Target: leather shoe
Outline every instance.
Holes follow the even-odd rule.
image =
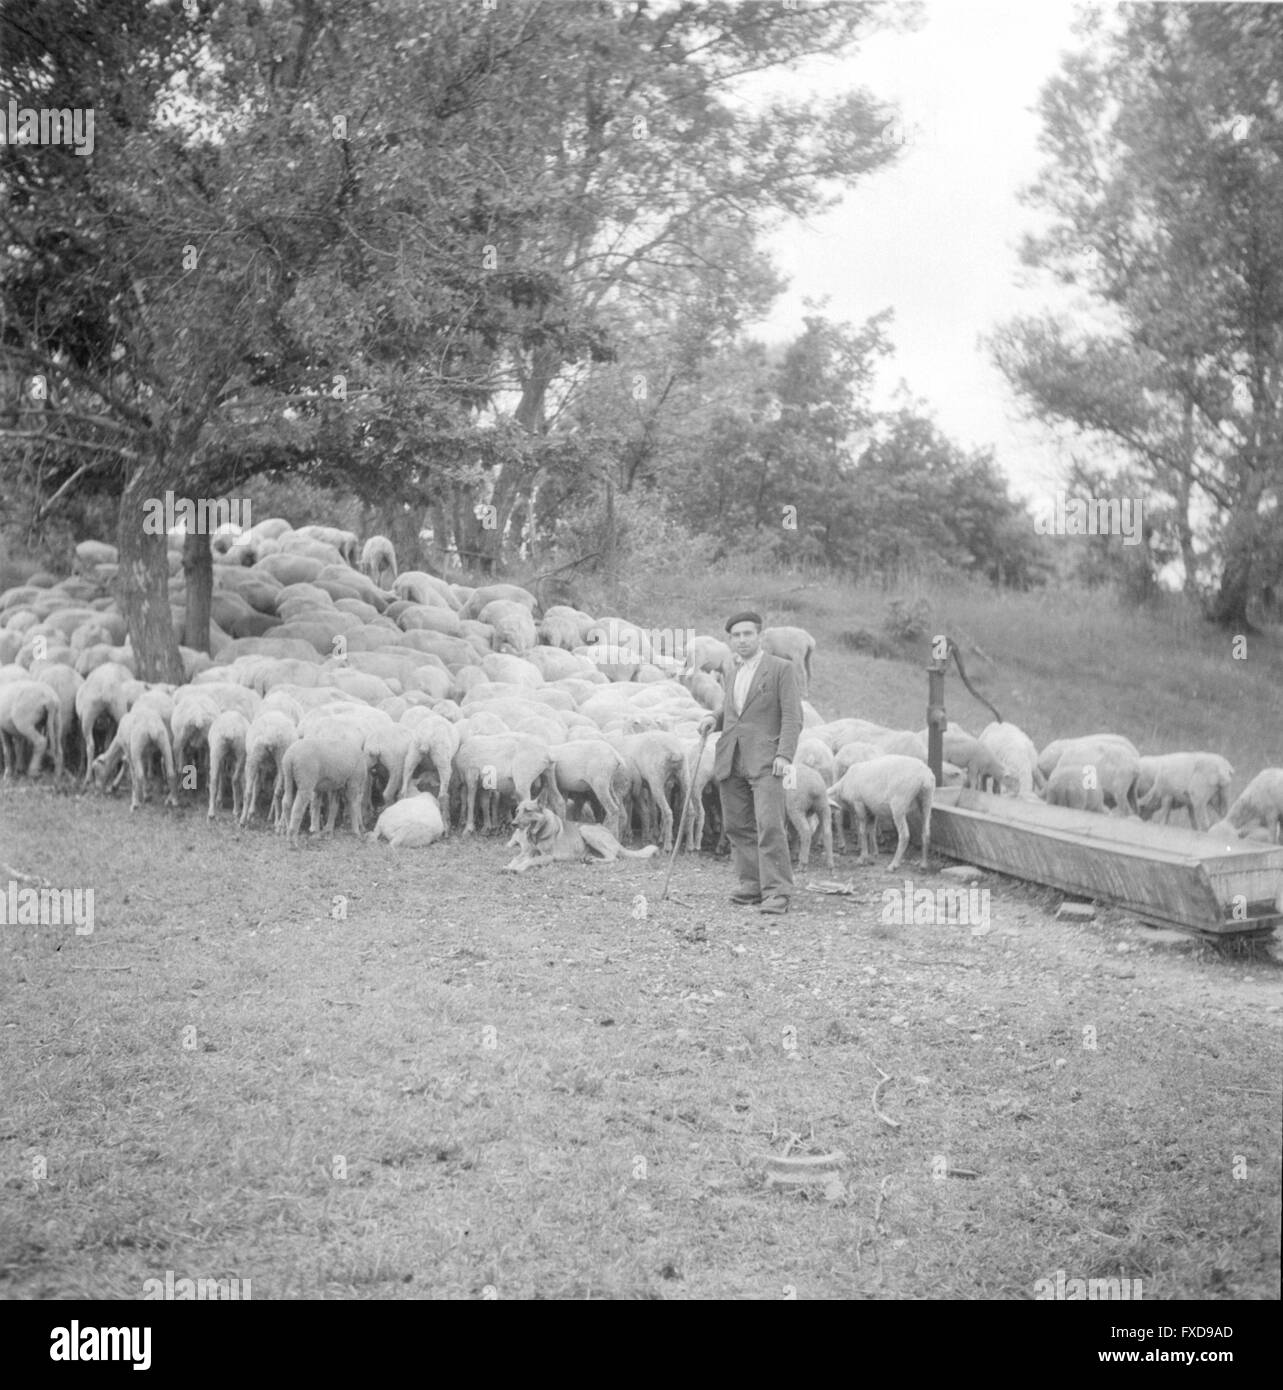
[[[731,894],[730,901],[736,905],[757,905],[762,901],[760,893],[744,890],[739,890]]]
[[[783,915],[787,913],[789,908],[789,899],[782,896],[776,896],[765,899],[758,906],[758,911],[766,914],[777,915]]]

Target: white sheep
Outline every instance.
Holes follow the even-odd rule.
[[[685,672],[703,671],[721,675],[727,679],[733,668],[733,655],[729,646],[723,641],[713,636],[699,635],[694,638],[688,646],[684,667]]]
[[[701,671],[691,671],[683,674],[682,679],[693,697],[703,708],[716,714],[721,712],[724,703],[725,693],[723,683],[714,675]]]
[[[373,841],[382,838],[387,839],[392,849],[427,847],[445,835],[445,824],[438,801],[430,792],[420,792],[389,805],[382,811],[369,838]]]
[[[89,671],[75,696],[75,712],[80,725],[86,758],[84,783],[87,787],[92,777],[92,764],[96,755],[95,738],[95,727],[105,717],[111,720],[114,731],[127,711],[127,694],[125,688],[134,678],[131,670],[120,664],[109,662]]]
[[[1068,741],[1053,768],[1047,782],[1046,797],[1049,803],[1100,812],[1110,806],[1120,817],[1127,817],[1136,807],[1135,788],[1140,766],[1139,756],[1127,741],[1111,737],[1087,737]]]
[[[483,807],[483,827],[487,832],[494,829],[494,805],[499,796],[514,796],[518,802],[532,798],[536,784],[556,790],[552,775],[552,762],[547,746],[527,735],[505,734],[489,736],[469,736],[461,740],[454,759],[454,774],[462,778],[464,789],[464,834],[474,834],[476,795],[479,786],[487,792]]]
[[[1180,752],[1169,754],[1143,757],[1139,759],[1140,772],[1136,787],[1139,813],[1147,819],[1152,815],[1161,815],[1164,824],[1168,823],[1171,810],[1177,806],[1186,808],[1194,829],[1204,831],[1216,819],[1226,817],[1229,803],[1228,790],[1234,774],[1234,768],[1221,756],[1204,752]]]
[[[834,780],[840,780],[851,766],[868,761],[883,755],[883,750],[871,742],[859,739],[854,739],[841,745],[834,756]]]
[[[1037,758],[1037,767],[1043,777],[1048,779],[1063,756],[1079,749],[1104,743],[1115,743],[1121,745],[1134,757],[1139,758],[1139,752],[1131,741],[1120,735],[1105,732],[1085,736],[1057,739],[1046,745]]]
[[[910,839],[907,814],[912,808],[922,817],[922,866],[927,868],[930,839],[930,819],[934,793],[934,779],[929,767],[916,758],[888,754],[851,766],[838,782],[827,790],[829,804],[836,809],[849,808],[859,833],[860,849],[859,862],[864,863],[869,857],[867,821],[888,815],[894,822],[898,837],[897,847],[889,868],[893,871],[898,868]]]
[[[875,743],[877,739],[893,732],[888,726],[857,718],[843,718],[813,727],[808,730],[809,735],[823,740],[836,754],[845,744],[855,741]]]
[[[61,723],[62,702],[57,691],[42,681],[18,678],[0,686],[0,747],[3,751],[4,776],[6,780],[18,770],[20,741],[31,744],[32,754],[25,770],[31,778],[39,775],[46,748],[52,752],[56,776],[61,778],[64,770],[63,733]]]
[[[703,754],[699,758],[700,738],[692,733],[684,739],[687,757],[687,772],[689,788],[689,807],[687,826],[687,849],[696,852],[701,844],[706,821],[704,794],[713,779],[716,749],[720,734],[712,732],[704,743]]]
[[[214,700],[200,695],[191,695],[175,700],[171,723],[173,752],[176,765],[184,769],[184,777],[189,766],[199,773],[195,758],[188,762],[189,745],[197,756],[202,748],[208,751],[208,737],[210,729],[222,711]]]
[[[373,535],[367,539],[362,549],[360,560],[360,568],[379,588],[387,590],[391,588],[397,576],[397,561],[394,546],[390,539],[382,535]]]
[[[233,817],[239,819],[242,809],[243,777],[246,760],[246,742],[250,721],[239,710],[223,710],[209,728],[209,789],[208,818],[213,819],[221,799],[224,764],[230,754],[232,762],[230,773],[233,801]]]
[[[547,610],[537,625],[537,635],[540,643],[569,653],[582,644],[582,634],[585,628],[576,610],[560,605],[555,605]]]
[[[644,835],[648,841],[653,839],[652,809],[658,811],[664,852],[672,851],[674,823],[668,795],[670,786],[674,789],[679,806],[684,803],[689,782],[685,747],[677,735],[657,729],[642,732],[617,734],[613,741],[617,749],[637,772],[636,789],[641,795],[641,807]]]
[[[1004,777],[1013,781],[1019,794],[1030,794],[1036,787],[1040,792],[1045,785],[1045,776],[1039,771],[1037,750],[1027,734],[1013,724],[1005,722],[992,722],[979,734],[979,741],[990,749],[1002,766]]]
[[[792,662],[797,670],[800,692],[804,695],[808,693],[812,674],[812,657],[817,644],[814,637],[803,628],[791,626],[776,626],[763,629],[761,633],[761,647],[764,651]]]
[[[425,756],[437,774],[438,782],[437,796],[440,805],[449,811],[453,760],[459,746],[462,730],[460,725],[429,711],[416,711],[412,709],[401,720],[412,732],[412,741],[406,755],[401,782],[402,797],[408,797],[416,792],[415,778]],[[496,721],[500,726],[495,732],[503,733],[502,721]],[[448,823],[444,833],[449,834]],[[412,723],[410,716],[416,716]]]
[[[820,739],[805,733],[799,738],[793,762],[811,767],[820,773],[826,787],[837,781],[836,761],[833,751]]]
[[[927,761],[927,740],[921,733],[905,730],[893,730],[871,740],[881,753],[898,755],[917,758],[923,762]]]
[[[317,833],[319,797],[322,792],[345,794],[352,831],[359,837],[363,834],[362,813],[368,772],[366,755],[358,737],[348,733],[337,736],[324,735],[301,738],[287,749],[282,760],[283,784],[283,819],[287,826],[287,840],[297,848],[302,817],[310,805],[312,809],[312,833]],[[332,795],[324,833],[332,833],[338,810],[337,795]]]
[[[131,780],[131,812],[147,799],[147,771],[150,758],[158,756],[162,765],[167,791],[165,805],[178,806],[176,771],[170,735],[159,700],[142,697],[122,717],[111,745],[91,764],[90,774],[100,786],[106,786],[119,763],[121,776],[127,756]]]
[[[585,798],[591,794],[603,813],[603,823],[616,839],[622,839],[624,828],[622,822],[622,799],[630,790],[632,779],[627,760],[620,750],[599,737],[569,740],[548,748],[553,765],[556,792],[563,796]],[[560,814],[560,807],[552,807]]]
[[[834,868],[833,847],[833,824],[834,810],[829,801],[825,781],[816,768],[795,762],[785,780],[785,807],[787,821],[797,833],[799,842],[798,867],[804,869],[808,868],[810,851],[815,827],[821,831],[825,865],[831,872]],[[817,821],[814,828],[810,822],[813,815]]]
[[[270,760],[275,768],[270,810],[271,821],[274,826],[279,824],[283,794],[283,775],[282,762],[285,752],[298,738],[297,722],[283,710],[266,708],[251,722],[246,737],[246,758],[244,772],[244,790],[240,823],[245,825],[253,815],[266,765]]]
[[[539,642],[534,620],[528,607],[518,601],[507,599],[493,599],[480,611],[479,620],[493,628],[493,648],[495,652],[507,652],[519,656],[537,646]]]
[[[1231,806],[1223,819],[1210,826],[1207,833],[1220,837],[1245,836],[1256,826],[1264,827],[1272,844],[1280,841],[1280,822],[1283,818],[1283,768],[1266,768],[1257,774]]]

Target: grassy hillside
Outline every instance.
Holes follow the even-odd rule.
[[[1262,766],[1283,766],[1283,638],[1277,630],[1242,640],[1243,659],[1234,658],[1234,638],[1205,623],[1180,599],[1172,598],[1158,611],[1127,608],[1106,591],[1064,587],[1024,594],[1003,593],[956,578],[943,585],[922,584],[906,595],[826,579],[802,582],[795,574],[744,567],[661,573],[618,591],[583,589],[578,597],[589,611],[620,614],[646,626],[672,626],[719,633],[736,607],[757,606],[767,623],[805,626],[818,640],[812,701],[826,717],[859,716],[898,727],[925,728],[929,637],[898,643],[883,628],[893,599],[925,604],[928,633],[949,633],[961,646],[970,680],[1008,720],[1023,728],[1040,748],[1053,738],[1107,730],[1126,735],[1145,753],[1203,748],[1227,756],[1236,769],[1235,794]],[[991,716],[965,689],[952,668],[945,684],[949,717],[977,734]],[[848,638],[863,631],[886,642],[888,657],[874,657],[852,649]]]

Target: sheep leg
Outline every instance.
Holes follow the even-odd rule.
[[[131,813],[137,809],[141,801],[146,800],[146,774],[144,750],[140,747],[131,750],[130,765],[131,789],[131,800],[130,807]]]
[[[826,801],[822,804],[820,824],[825,863],[826,867],[831,873],[834,869],[833,818]]]
[[[895,853],[889,866],[889,872],[897,869],[909,844],[910,837],[906,813],[904,809],[897,809],[892,813],[897,833],[897,845]]]
[[[207,819],[213,819],[220,799],[220,787],[222,779],[222,764],[221,751],[216,755],[215,750],[211,749],[209,789]]]
[[[294,848],[300,848],[299,832],[303,817],[311,803],[312,799],[302,786],[296,786],[292,800],[287,827],[287,841]]]
[[[366,779],[356,776],[349,782],[346,791],[352,831],[359,838],[363,833],[363,821],[361,812],[363,801],[363,791],[362,782]]]
[[[799,844],[797,867],[801,869],[806,869],[808,865],[811,842],[813,834],[807,817],[793,808],[787,808],[786,813],[786,818],[788,822],[797,833]]]
[[[653,789],[652,794],[657,802],[663,836],[663,849],[666,853],[671,852],[673,845],[673,833],[674,827],[673,814],[662,783],[658,789]],[[653,842],[649,835],[648,842]]]
[[[30,743],[32,748],[32,753],[27,765],[27,775],[34,778],[39,776],[46,746],[46,740],[37,728],[34,719],[15,718],[14,727],[18,735]]]
[[[868,822],[870,818],[867,809],[861,804],[852,805],[852,815],[859,833],[859,854],[858,863],[863,864],[869,860]],[[873,856],[876,860],[876,826],[873,838]]]
[[[256,759],[252,762],[247,762],[242,809],[239,823],[243,825],[247,823],[251,816],[257,799],[259,788],[259,771],[261,764],[260,760]]]
[[[243,795],[243,780],[244,766],[246,754],[242,751],[238,751],[231,776],[233,804],[233,817],[239,821],[243,811],[244,800]]]
[[[451,792],[452,766],[448,758],[438,761],[434,757],[433,764],[437,773],[439,785],[438,800],[443,811],[444,835],[448,836],[450,832],[450,816],[449,812]]]
[[[172,749],[167,738],[159,746],[161,760],[167,791],[165,802],[167,806],[178,807],[176,768]]]

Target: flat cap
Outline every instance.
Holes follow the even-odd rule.
[[[752,611],[743,611],[732,616],[726,623],[725,630],[729,633],[736,624],[742,622],[753,622],[760,630],[764,624],[761,615]]]

